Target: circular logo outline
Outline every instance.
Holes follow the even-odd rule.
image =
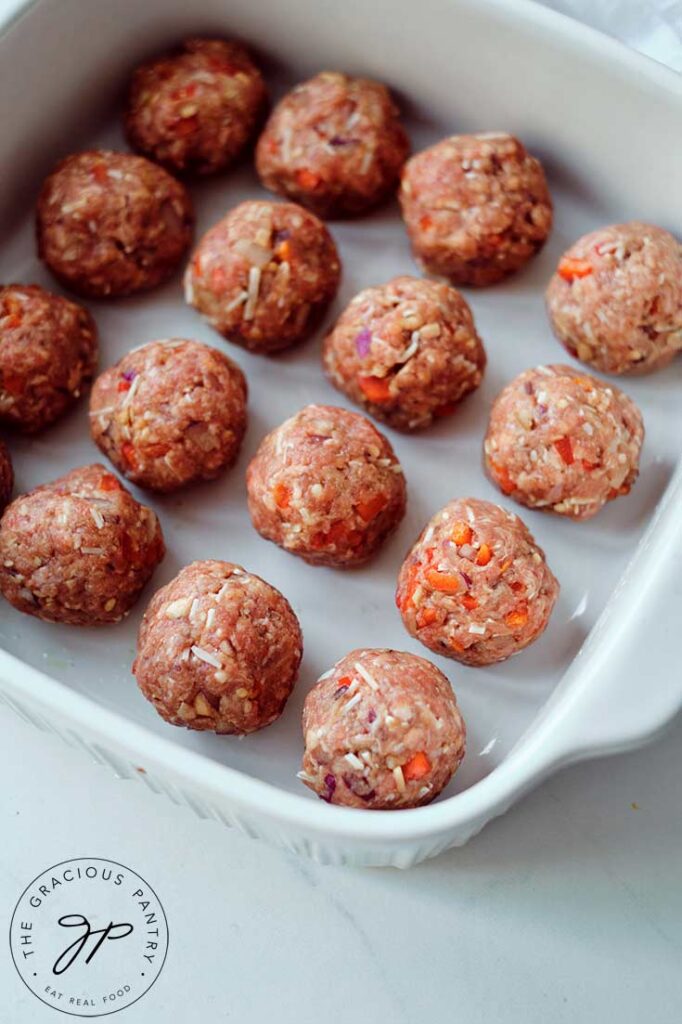
[[[170,943],[170,932],[165,909],[154,888],[138,873],[121,862],[101,857],[75,857],[68,858],[45,869],[32,879],[20,894],[12,912],[9,925],[8,940],[12,961],[19,978],[31,994],[44,1005],[58,1012],[83,1019],[94,1019],[111,1015],[124,1010],[138,1002],[154,987],[164,968]],[[24,897],[34,884],[45,875],[65,865],[77,864],[83,862],[94,862],[120,868],[137,878],[145,885],[155,899],[161,912],[166,930],[166,943],[161,963],[155,976],[147,988],[129,1003],[101,1013],[91,1014],[74,1012],[47,1001],[34,991],[20,970],[16,960],[12,941],[15,916]]]

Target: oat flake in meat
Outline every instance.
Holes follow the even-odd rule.
[[[641,414],[633,401],[613,385],[608,385],[569,366],[553,365],[524,371],[503,389],[493,404],[484,445],[484,457],[487,472],[504,494],[525,505],[582,520],[595,515],[605,503],[629,492],[637,477],[644,432]]]
[[[546,291],[547,306],[554,333],[571,355],[605,373],[616,374],[647,373],[667,365],[682,348],[682,245],[666,230],[640,222],[631,222],[602,228],[582,237],[564,253]]]
[[[399,118],[399,112],[385,86],[376,82],[333,72],[323,72],[298,86],[283,98],[273,112],[255,149],[257,170],[265,186],[308,207],[323,217],[357,215],[378,204],[390,195],[397,186],[400,170],[409,152],[409,141]]]
[[[139,156],[105,150],[76,153],[61,161],[43,184],[37,206],[37,231],[39,256],[62,283],[75,292],[95,298],[118,297],[153,288],[163,282],[174,272],[191,242],[193,225],[193,213],[189,195],[184,186],[159,166]]]
[[[432,518],[405,559],[399,574],[396,602],[409,633],[435,652],[473,666],[487,665],[504,660],[532,643],[545,629],[558,595],[559,585],[546,563],[544,554],[518,516],[490,502],[472,498],[452,500]]]
[[[486,360],[483,346],[477,334],[469,306],[459,292],[444,284],[401,275],[382,286],[365,289],[354,298],[324,341],[323,363],[328,376],[335,386],[377,418],[398,429],[414,430],[426,427],[436,419],[454,412],[460,400],[480,384]]]
[[[91,380],[96,365],[98,345],[96,325],[86,309],[62,297],[48,292],[36,285],[11,284],[0,288],[0,422],[9,427],[29,433],[43,429],[57,419],[76,402]]]
[[[0,521],[0,592],[18,610],[45,620],[76,625],[93,625],[118,621],[129,612],[166,551],[161,530],[155,512],[136,501],[114,476],[98,463],[73,470],[60,478],[19,497],[9,505]]]
[[[326,802],[371,810],[395,810],[420,806],[433,800],[448,783],[465,755],[466,729],[449,681],[432,663],[413,654],[384,649],[361,649],[352,651],[321,677],[306,698],[302,717],[305,749],[299,778]]]
[[[474,135],[452,136],[413,156],[403,169],[400,196],[403,215],[416,259],[428,272],[449,278],[453,283],[480,286],[492,284],[519,270],[544,244],[552,225],[552,203],[543,169],[539,161],[530,155],[518,139],[505,133],[483,133]]]
[[[130,352],[98,378],[93,388],[90,406],[92,439],[126,477],[141,487],[167,492],[200,480],[213,479],[236,460],[246,426],[246,380],[240,368],[220,351],[199,342],[180,338],[150,343]]]
[[[364,416],[331,406],[309,405],[264,438],[247,471],[248,506],[253,524],[261,535],[313,564],[346,567],[362,564],[374,554],[403,518],[406,501],[406,486],[400,465],[389,442]]]
[[[139,631],[137,654],[133,670],[143,695],[152,702],[160,715],[169,723],[197,730],[244,735],[263,728],[278,719],[295,683],[302,654],[302,637],[299,623],[287,600],[271,585],[237,565],[222,561],[203,561],[191,563],[154,595],[145,613]]]
[[[340,278],[340,262],[333,239],[322,222],[296,204],[254,200],[241,203],[203,236],[185,273],[185,290],[187,302],[195,307],[217,331],[229,340],[257,352],[273,352],[296,344],[311,333],[336,293]]]
[[[9,450],[2,440],[0,440],[0,512],[4,509],[11,497],[14,484],[14,476],[13,467]]]
[[[251,59],[245,47],[238,43],[219,39],[189,38],[174,52],[152,60],[138,68],[133,75],[125,117],[126,132],[132,147],[175,172],[214,173],[227,167],[241,154],[253,135],[267,105],[267,92],[261,73]]]

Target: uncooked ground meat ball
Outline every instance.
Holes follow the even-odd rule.
[[[263,728],[278,719],[294,686],[302,654],[302,637],[299,623],[287,600],[274,587],[237,565],[221,561],[201,561],[190,564],[154,595],[145,613],[139,631],[137,657],[132,668],[144,696],[153,703],[159,714],[170,724],[219,733],[247,734]]]
[[[336,293],[340,278],[340,263],[335,244],[325,226],[313,215],[295,204],[266,201],[247,201],[240,204],[203,236],[186,271],[185,288],[187,302],[195,307],[217,331],[231,341],[258,352],[271,352],[291,346],[310,334]]]
[[[247,381],[239,367],[216,349],[195,341],[171,339],[150,343],[129,353],[96,380],[89,405],[93,440],[123,474],[140,486],[159,491],[171,491],[195,481],[213,479],[236,460],[246,426]]]
[[[401,168],[409,152],[409,140],[399,120],[399,112],[385,86],[379,83],[332,72],[324,72],[291,90],[275,108],[257,145],[255,165],[264,185],[309,207],[322,216],[343,216],[359,214],[381,202],[395,189]]]
[[[505,133],[452,136],[413,156],[404,167],[400,193],[403,214],[416,258],[427,271],[450,279],[455,283],[480,286],[492,284],[519,270],[544,244],[552,226],[552,204],[543,169],[539,161],[528,154],[519,139]]]
[[[89,625],[117,622],[128,613],[166,551],[158,519],[152,510],[138,503],[110,472],[97,463],[71,472],[16,499],[6,510],[0,521],[0,590],[6,599],[19,610],[45,620],[76,625]]]
[[[432,663],[413,654],[381,649],[353,650],[321,678],[306,698],[303,715],[305,749],[299,778],[326,802],[373,810],[389,810],[416,807],[432,801],[445,788],[465,755],[466,728],[449,681]]]
[[[582,237],[563,255],[546,291],[547,306],[554,333],[571,355],[607,374],[647,373],[667,365],[682,348],[682,245],[667,231],[639,221],[602,228]]]
[[[458,291],[444,284],[404,276],[395,278],[386,285],[365,289],[354,298],[325,340],[323,352],[324,367],[333,384],[376,417],[398,429],[413,430],[428,426],[435,419],[454,412],[459,401],[480,384],[486,360],[483,346],[476,332],[470,308]]]
[[[255,131],[267,102],[267,91],[260,72],[243,46],[235,42],[216,39],[191,38],[183,42],[177,51],[153,60],[138,68],[133,75],[125,117],[126,133],[133,148],[164,165],[171,171],[210,174],[228,167],[243,150]]]
[[[405,511],[406,489],[401,467],[388,440],[363,416],[332,406],[309,405],[264,438],[247,471],[248,505],[253,525],[266,538],[313,564],[347,567],[368,561],[399,523]]]
[[[618,389],[566,366],[554,365],[524,371],[504,388],[493,404],[484,445],[486,470],[502,492],[522,504],[579,519],[587,519],[596,514],[606,502],[628,493],[636,479],[644,432],[641,414],[632,400]]]
[[[141,157],[104,150],[77,153],[61,161],[42,186],[37,209],[37,228],[39,255],[61,282],[77,293],[96,298],[117,297],[152,288],[163,282],[174,272],[191,241],[193,224],[191,201],[185,188],[162,168]]]
[[[504,660],[532,643],[545,630],[559,591],[559,585],[546,563],[544,554],[518,516],[490,502],[469,498],[452,500],[431,519],[404,561],[399,575],[396,602],[409,633],[435,652],[473,666],[487,665]]]
[[[95,323],[86,309],[60,296],[52,294],[38,286],[13,284],[0,288],[0,423],[27,432],[37,431],[49,425],[74,404],[90,381],[96,365],[98,345]]]
[[[12,493],[14,482],[14,476],[12,463],[9,451],[4,443],[0,439],[0,511],[3,510],[9,501]]]

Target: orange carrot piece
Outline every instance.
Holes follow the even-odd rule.
[[[275,254],[280,260],[289,262],[292,254],[292,248],[290,242],[285,238],[278,246],[275,251]]]
[[[461,588],[462,584],[459,576],[441,572],[434,569],[430,569],[425,573],[427,581],[432,588],[440,592],[452,594],[457,593]]]
[[[491,548],[484,542],[480,547],[476,559],[476,564],[480,566],[485,566],[490,562],[493,556]]]
[[[123,457],[130,466],[134,469],[137,464],[137,454],[134,445],[129,442],[124,442],[121,448],[121,450]]]
[[[516,628],[524,626],[528,620],[528,609],[524,606],[519,606],[505,616],[505,623],[512,628]]]
[[[453,528],[451,534],[451,538],[455,544],[459,546],[463,545],[470,544],[473,536],[473,532],[470,526],[465,521],[457,521],[453,524]]]
[[[272,494],[277,507],[283,510],[289,507],[291,496],[291,491],[285,484],[277,483],[273,488]]]
[[[425,215],[420,218],[419,223],[419,228],[422,230],[428,230],[433,225],[433,221],[431,217],[427,215]]]
[[[372,402],[379,403],[387,401],[391,399],[390,388],[390,384],[387,379],[374,376],[366,376],[358,375],[358,383],[365,396]]]
[[[416,622],[418,628],[423,628],[432,624],[435,622],[438,616],[436,610],[432,608],[426,607],[427,608],[420,609],[417,615]]]
[[[402,767],[403,776],[406,781],[418,780],[424,777],[431,769],[431,764],[425,752],[419,751],[410,758]]]
[[[109,491],[120,490],[121,486],[117,478],[112,474],[107,472],[102,475],[98,483],[98,489],[102,491]]]
[[[99,184],[108,184],[110,180],[108,175],[106,166],[102,161],[93,165],[92,170],[92,175]]]
[[[131,387],[131,381],[125,380],[127,379],[123,379],[118,382],[117,389],[118,392],[124,392],[128,391]]]
[[[464,607],[468,610],[473,610],[478,607],[478,600],[471,595],[467,594],[462,597],[462,603]]]
[[[505,495],[511,494],[515,489],[515,484],[509,475],[508,470],[503,466],[492,461],[489,464],[492,477]]]
[[[593,268],[589,261],[568,257],[563,257],[560,262],[557,269],[558,274],[566,281],[570,283],[577,278],[583,278],[593,274]]]
[[[317,174],[307,169],[301,169],[296,174],[296,179],[301,188],[307,191],[315,189],[319,184],[321,179]]]
[[[571,440],[567,437],[563,437],[554,442],[554,446],[563,461],[566,465],[571,465],[575,462],[574,457]]]
[[[368,522],[375,518],[385,507],[387,503],[387,498],[385,494],[380,494],[366,501],[358,502],[355,507],[361,518],[366,522]]]

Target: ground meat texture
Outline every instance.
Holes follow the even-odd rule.
[[[204,561],[191,563],[153,597],[142,619],[133,671],[142,692],[165,720],[174,725],[224,734],[247,734],[268,726],[280,716],[295,683],[302,654],[302,636],[298,620],[285,597],[271,585],[237,565],[221,561]]]
[[[0,521],[0,592],[18,610],[45,620],[75,625],[92,625],[117,622],[128,613],[166,551],[158,519],[152,510],[138,503],[113,475],[97,463],[71,472],[16,499],[6,510]]]
[[[68,288],[80,294],[96,298],[118,297],[153,288],[167,279],[175,270],[191,242],[193,222],[191,202],[185,187],[162,168],[138,156],[102,150],[82,152],[65,158],[45,181],[38,200],[37,229],[39,255],[58,279]]]
[[[605,373],[618,374],[647,373],[667,365],[682,348],[682,245],[665,230],[638,221],[603,228],[582,237],[564,253],[546,291],[547,306],[554,333],[571,355]]]
[[[340,278],[340,263],[335,244],[325,226],[313,215],[295,204],[266,201],[246,201],[239,205],[205,234],[194,254],[185,276],[186,301],[195,307],[217,331],[229,340],[257,352],[273,352],[298,343],[311,333],[336,293]]]
[[[96,365],[98,345],[96,325],[87,310],[66,299],[48,292],[38,286],[12,284],[0,288],[0,422],[9,427],[27,432],[39,431],[54,421],[74,404],[91,380]]]
[[[202,343],[179,339],[150,343],[129,353],[96,380],[92,393],[90,407],[91,430],[94,441],[124,475],[139,486],[159,491],[171,491],[197,481],[215,478],[236,459],[246,427],[247,382],[239,367],[219,351]]]
[[[362,415],[331,406],[309,405],[265,437],[247,470],[248,505],[253,525],[261,535],[312,564],[345,567],[361,564],[371,557],[398,525],[405,511],[406,489],[401,467],[388,440]]]
[[[409,160],[403,171],[400,194],[403,214],[415,256],[426,271],[451,279],[452,283],[480,286],[492,284],[519,270],[544,244],[552,226],[552,204],[543,169],[539,161],[528,154],[519,140],[505,133],[452,136],[417,154]]]
[[[616,388],[567,366],[555,365],[526,370],[505,387],[494,402],[484,444],[484,458],[487,471],[502,492],[522,504],[582,520],[594,516],[606,502],[628,493],[636,479],[644,432],[641,414],[632,400]]]
[[[368,288],[355,297],[325,340],[323,352],[324,367],[332,383],[354,401],[364,406],[372,415],[398,429],[415,430],[428,426],[433,420],[454,412],[459,401],[480,384],[486,360],[483,346],[477,334],[469,306],[459,292],[444,284],[403,276],[394,279],[384,286]]]
[[[0,511],[5,508],[10,499],[12,493],[14,482],[14,478],[13,467],[9,451],[4,443],[0,439]]]
[[[473,666],[487,665],[504,660],[522,650],[539,637],[546,627],[559,592],[559,585],[546,563],[544,554],[518,516],[490,502],[468,498],[452,500],[431,519],[404,561],[399,575],[396,602],[408,632],[434,652]]]
[[[133,148],[175,172],[210,174],[228,167],[241,154],[255,132],[267,105],[267,91],[261,74],[242,45],[232,41],[192,38],[183,42],[177,51],[153,60],[139,67],[133,75],[124,121],[127,136]]]
[[[256,169],[266,187],[301,203],[322,216],[353,216],[375,206],[390,195],[397,185],[400,171],[409,152],[409,141],[399,119],[399,112],[385,86],[373,81],[350,77],[340,73],[324,72],[291,90],[275,108],[256,146]]]
[[[413,654],[381,649],[354,650],[323,675],[306,698],[303,715],[305,751],[299,778],[326,802],[373,810],[395,810],[420,806],[433,800],[446,786],[464,757],[466,740],[465,726],[449,681],[432,663]]]

